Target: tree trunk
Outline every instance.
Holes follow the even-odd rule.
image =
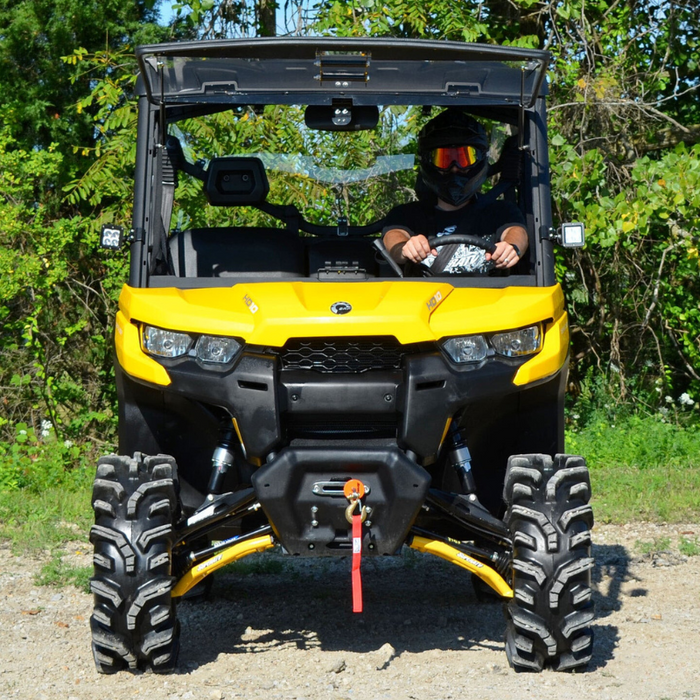
[[[258,36],[276,36],[276,11],[277,5],[276,0],[258,0]]]

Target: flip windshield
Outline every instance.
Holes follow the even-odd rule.
[[[213,158],[225,156],[255,156],[261,160],[270,185],[267,201],[278,205],[295,205],[307,221],[321,225],[336,225],[339,219],[346,219],[350,225],[364,226],[381,219],[392,206],[412,198],[416,179],[414,156],[417,130],[425,119],[419,111],[410,108],[388,107],[381,110],[378,125],[374,130],[351,132],[323,132],[305,126],[304,108],[295,106],[269,106],[259,110],[244,108],[177,123],[170,131],[182,144],[185,157],[190,163],[200,162],[204,168]],[[269,225],[266,214],[246,206],[230,208],[213,207],[207,204],[201,185],[184,176],[176,192],[173,225],[178,228],[222,226]]]

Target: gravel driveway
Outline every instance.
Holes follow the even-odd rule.
[[[700,536],[700,525],[669,526],[636,524],[628,526],[595,526],[594,541],[597,618],[595,656],[588,671],[575,674],[516,674],[508,668],[503,648],[504,622],[500,603],[479,603],[472,590],[468,573],[435,558],[410,551],[407,557],[363,561],[365,613],[351,614],[349,560],[293,560],[273,554],[281,563],[272,574],[220,574],[215,580],[211,601],[181,603],[182,644],[179,673],[168,676],[124,673],[102,677],[93,670],[88,624],[93,599],[74,588],[37,587],[33,582],[43,560],[13,556],[7,547],[0,548],[0,698],[80,700],[161,700],[254,698],[312,700],[361,699],[416,700],[489,697],[495,699],[667,699],[700,698],[700,556],[687,558],[678,553],[677,544],[683,534],[691,540]],[[642,555],[635,542],[671,538],[671,551]],[[65,556],[73,564],[90,565],[89,544],[73,543]]]

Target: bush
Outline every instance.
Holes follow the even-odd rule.
[[[71,487],[80,485],[93,474],[94,451],[88,444],[78,445],[69,440],[57,440],[52,424],[45,420],[38,435],[32,427],[20,422],[15,427],[16,433],[14,442],[0,442],[0,491],[8,491],[24,490],[35,493],[61,486]]]

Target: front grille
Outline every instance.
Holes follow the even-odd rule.
[[[393,370],[400,369],[405,348],[393,337],[380,337],[368,338],[290,339],[280,352],[281,365],[283,369],[306,370],[313,370],[324,373],[361,373],[371,370]]]

